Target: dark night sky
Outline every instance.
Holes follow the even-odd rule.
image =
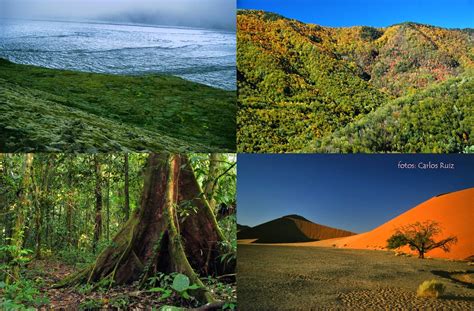
[[[450,28],[461,28],[474,27],[474,0],[358,0],[270,0],[237,0],[237,8],[248,9],[258,9],[276,13],[308,23],[313,23],[325,26],[342,27],[361,25],[383,27],[407,21],[416,22]]]
[[[360,233],[370,230],[438,194],[474,187],[474,155],[359,155],[299,155],[293,154],[275,155],[238,154],[238,224],[253,226],[289,214],[298,214],[318,223]],[[421,162],[444,163],[454,163],[456,169],[398,169],[399,161],[416,164]]]

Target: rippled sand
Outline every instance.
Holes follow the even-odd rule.
[[[238,305],[243,310],[416,310],[474,310],[474,294],[471,284],[457,280],[451,274],[456,271],[471,275],[474,271],[466,262],[456,262],[444,260],[422,260],[412,257],[395,256],[390,252],[383,251],[340,249],[317,247],[300,247],[249,245],[240,244],[238,250],[237,280],[238,284]],[[422,298],[416,297],[416,290],[424,280],[436,279],[446,284],[446,295],[441,299]]]

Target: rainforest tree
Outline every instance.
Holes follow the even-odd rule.
[[[0,308],[15,305],[39,306],[45,303],[44,298],[49,297],[51,307],[59,306],[54,300],[58,292],[63,295],[79,289],[84,301],[75,302],[85,307],[96,307],[127,302],[128,307],[137,306],[148,299],[152,305],[171,304],[188,307],[195,307],[206,304],[211,308],[235,305],[235,289],[236,220],[234,214],[216,220],[220,205],[235,205],[235,155],[219,154],[199,154],[177,155],[163,154],[100,154],[78,155],[68,154],[0,155],[0,200],[0,276],[4,282],[0,289],[4,297],[0,299]],[[121,296],[96,301],[86,295],[95,291],[116,291],[115,287],[128,290]],[[67,277],[50,276],[44,282],[42,275],[52,273],[56,263],[67,267]],[[14,288],[26,291],[30,288],[35,288],[39,291],[29,299],[12,292]],[[182,287],[172,287],[174,278]],[[45,272],[36,271],[39,264]],[[31,274],[39,273],[40,277],[33,278]],[[136,297],[127,293],[142,293]]]

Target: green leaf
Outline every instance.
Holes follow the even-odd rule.
[[[159,309],[161,311],[183,311],[186,309],[182,308],[173,306],[164,306]]]
[[[181,295],[184,299],[188,300],[191,299],[190,295],[186,292],[188,291],[183,291],[182,293],[181,291]]]
[[[194,290],[197,289],[202,288],[200,286],[196,284],[193,284],[189,286],[188,289]]]
[[[165,290],[162,295],[161,294],[160,300],[164,300],[168,298],[172,295],[172,291],[170,290]]]
[[[224,310],[228,309],[233,310],[235,310],[236,306],[236,304],[234,303],[225,303],[223,307],[221,308]]]
[[[186,275],[182,274],[177,274],[174,279],[171,287],[175,290],[179,292],[183,292],[184,291],[188,288],[190,284],[190,280],[189,279]]]

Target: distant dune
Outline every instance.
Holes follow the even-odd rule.
[[[387,239],[391,236],[398,227],[420,221],[432,220],[438,222],[443,230],[442,235],[436,237],[437,240],[451,235],[458,237],[458,242],[452,247],[450,252],[446,253],[440,249],[436,249],[426,253],[426,257],[457,259],[465,259],[474,256],[474,227],[473,223],[474,209],[474,188],[468,189],[436,196],[428,200],[369,232],[352,236],[321,241],[301,244],[307,246],[319,246],[360,249],[385,249]],[[402,251],[411,252],[407,247]]]
[[[252,228],[250,226],[237,224],[237,231],[240,231]]]
[[[255,243],[286,243],[303,242],[316,241],[334,238],[346,237],[356,234],[351,232],[339,229],[329,227],[314,223],[298,215],[288,215],[259,225],[255,227],[240,230],[237,235],[239,240],[249,240],[253,239]]]

